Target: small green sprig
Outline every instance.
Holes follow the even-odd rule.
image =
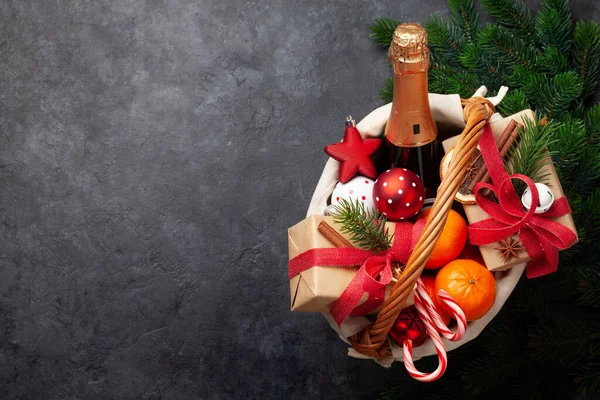
[[[356,200],[352,202],[342,199],[335,207],[334,221],[341,225],[341,232],[350,234],[352,242],[365,249],[379,252],[390,248],[393,240],[393,235],[390,236],[386,224],[387,220],[382,214],[375,210],[366,210],[364,204]]]
[[[378,46],[385,47],[389,46],[392,40],[392,36],[395,29],[401,23],[399,20],[387,18],[378,18],[373,26],[371,26],[371,32],[370,36],[375,42]]]
[[[519,137],[518,146],[514,145],[509,153],[508,161],[508,166],[512,174],[521,174],[527,176],[535,182],[544,183],[550,174],[542,172],[544,166],[551,163],[549,156],[552,156],[553,152],[547,150],[553,142],[553,138],[559,125],[550,121],[543,125],[537,117],[535,121],[524,119],[524,127],[519,127]],[[521,181],[513,181],[518,194],[521,195],[525,189],[526,185]]]

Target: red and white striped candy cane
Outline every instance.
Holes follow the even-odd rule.
[[[458,328],[456,332],[452,332],[443,322],[424,286],[420,278],[418,279],[415,291],[415,306],[436,349],[439,361],[438,368],[434,371],[430,373],[424,373],[417,370],[413,363],[412,354],[412,340],[406,340],[403,342],[404,364],[409,374],[415,379],[422,382],[431,382],[440,378],[444,373],[447,367],[447,356],[440,333],[449,340],[456,341],[462,339],[466,330],[466,326],[467,322],[464,313],[452,297],[447,292],[440,290],[438,295],[447,306],[452,310],[453,316],[457,321]]]
[[[467,321],[463,311],[456,302],[446,291],[442,290],[438,291],[438,295],[444,303],[452,312],[452,316],[457,322],[457,328],[456,332],[452,332],[443,321],[425,287],[420,278],[417,282],[415,297],[419,297],[422,305],[426,308],[428,314],[440,333],[450,341],[460,341],[466,332]]]

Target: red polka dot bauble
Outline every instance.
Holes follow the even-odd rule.
[[[373,196],[377,210],[390,220],[402,220],[412,217],[420,211],[424,203],[425,189],[423,184],[418,175],[411,171],[403,168],[394,168],[381,174],[378,178],[374,185],[373,192]]]
[[[426,328],[415,307],[414,306],[410,306],[402,310],[388,334],[397,342],[402,345],[404,340],[408,339],[412,340],[413,347],[421,346],[427,338]]]

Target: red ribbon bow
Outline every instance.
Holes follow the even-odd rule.
[[[502,240],[518,231],[519,237],[531,259],[527,266],[527,278],[533,278],[545,275],[556,271],[558,266],[558,249],[563,250],[574,244],[577,239],[576,234],[566,227],[550,219],[571,213],[566,197],[556,199],[549,210],[542,215],[536,214],[533,206],[526,212],[512,184],[512,179],[519,179],[526,183],[532,195],[531,205],[538,205],[539,195],[534,183],[529,177],[520,174],[508,175],[497,148],[490,126],[486,125],[479,143],[484,160],[491,177],[493,184],[479,183],[475,186],[475,198],[477,203],[491,218],[471,224],[469,228],[470,243],[477,245],[488,244]],[[483,196],[480,192],[486,188],[493,192],[498,199],[499,203],[494,202]]]
[[[390,249],[378,253],[356,248],[328,248],[310,249],[300,254],[289,261],[289,279],[315,266],[332,266],[344,268],[354,268],[354,266],[362,264],[353,279],[341,295],[331,306],[330,312],[339,327],[348,316],[361,316],[378,307],[385,300],[385,287],[392,281],[392,262],[399,262],[406,263],[419,237],[426,220],[420,220],[414,224],[407,222],[396,223],[393,245]],[[364,293],[368,293],[368,299],[362,304],[357,306]]]

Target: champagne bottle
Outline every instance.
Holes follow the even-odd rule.
[[[393,167],[407,168],[420,176],[426,188],[426,197],[434,198],[440,182],[439,175],[439,166],[444,152],[437,138],[437,127],[431,112],[428,95],[428,78],[429,56],[427,33],[421,26],[415,23],[406,23],[398,26],[395,30],[388,54],[388,59],[392,65],[394,73],[394,87],[392,109],[385,130],[384,142],[380,150],[382,154],[377,161],[382,171]]]

